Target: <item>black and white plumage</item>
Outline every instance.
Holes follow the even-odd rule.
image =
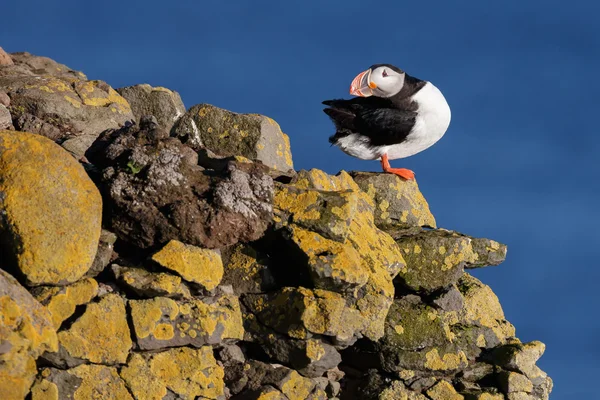
[[[336,133],[330,137],[329,141],[351,156],[366,160],[381,159],[384,171],[398,174],[406,179],[411,179],[415,176],[410,170],[390,168],[388,160],[408,157],[423,151],[437,142],[445,133],[449,125],[451,117],[450,109],[441,91],[430,82],[414,78],[395,66],[387,64],[376,64],[357,76],[352,83],[350,93],[358,97],[347,100],[343,99],[329,100],[322,102],[329,107],[323,110],[332,120],[336,127]]]

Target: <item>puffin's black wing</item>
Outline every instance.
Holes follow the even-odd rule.
[[[334,143],[340,138],[355,133],[369,138],[371,145],[379,146],[397,144],[405,140],[415,123],[416,117],[416,112],[407,110],[398,109],[389,99],[374,97],[359,97],[348,100],[327,100],[322,103],[330,107],[323,110],[332,120],[336,126],[336,134],[330,138],[330,142]]]

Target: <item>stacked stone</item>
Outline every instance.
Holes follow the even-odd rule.
[[[385,174],[341,172],[334,176],[318,170],[294,172],[288,138],[273,120],[259,115],[237,114],[202,103],[186,111],[175,91],[142,85],[114,90],[47,58],[21,53],[0,55],[0,91],[7,93],[11,126],[0,132],[0,250],[0,399],[63,399],[379,399],[547,399],[553,383],[535,364],[545,349],[541,342],[520,343],[492,290],[464,270],[502,263],[506,255],[506,245],[438,228],[416,183]],[[74,152],[66,143],[81,137]],[[84,120],[88,131],[74,129]]]

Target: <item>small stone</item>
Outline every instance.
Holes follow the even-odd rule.
[[[372,198],[375,204],[375,222],[379,228],[388,231],[394,235],[396,231],[414,227],[420,227],[425,226],[435,228],[436,222],[430,211],[429,206],[419,189],[415,180],[409,181],[404,180],[393,174],[358,172],[352,171],[351,175],[360,188]]]
[[[12,122],[12,117],[10,112],[5,105],[1,104],[0,105],[0,130],[10,129],[14,129]]]
[[[246,362],[244,354],[242,350],[239,346],[235,345],[225,345],[219,352],[219,359],[225,364],[238,363],[242,363]]]
[[[545,345],[539,341],[534,341],[524,344],[508,344],[497,348],[493,350],[489,357],[490,361],[508,370],[522,373],[536,386],[544,382],[547,376],[540,368],[535,365],[537,361],[543,354],[545,350]]]
[[[191,294],[186,285],[182,282],[180,277],[162,272],[158,273],[150,272],[141,268],[124,267],[114,264],[110,267],[120,284],[131,290],[140,296],[148,298],[161,296],[175,298],[191,298]]]
[[[192,345],[198,347],[208,344],[220,344],[228,340],[234,339],[241,340],[244,334],[241,311],[237,297],[224,295],[220,297],[177,301],[164,297],[159,297],[149,300],[130,300],[131,317],[138,346],[144,350],[162,349],[168,347]]]
[[[311,380],[302,376],[295,371],[281,366],[267,376],[267,382],[278,388],[282,393],[290,399],[306,399],[315,387],[315,383]]]
[[[75,359],[87,360],[93,363],[111,365],[125,363],[132,345],[126,313],[124,300],[118,294],[107,294],[97,303],[88,304],[84,313],[68,330],[59,332],[59,343],[66,351],[69,356]]]
[[[28,285],[63,285],[77,281],[90,269],[96,253],[101,230],[102,200],[98,190],[81,165],[53,142],[41,136],[22,132],[0,131],[0,146],[3,150],[0,154],[0,208],[4,211],[0,221],[0,227],[4,232],[6,257],[5,262],[13,265],[23,274]]]
[[[522,392],[531,393],[533,390],[533,385],[529,379],[525,376],[518,373],[513,372],[509,371],[503,371],[498,374],[498,381],[500,389],[506,394],[517,392]]]
[[[62,287],[43,287],[35,288],[32,292],[38,301],[46,307],[50,311],[55,329],[59,329],[62,323],[74,313],[77,306],[83,305],[88,303],[98,295],[98,283],[93,279],[89,278],[85,278],[75,283]]]
[[[458,394],[452,385],[448,381],[442,380],[426,391],[427,396],[433,400],[463,400],[465,396]]]
[[[476,256],[475,260],[468,264],[465,268],[476,268],[488,266],[496,266],[500,264],[505,260],[507,253],[507,246],[496,241],[484,238],[473,238],[471,243]]]
[[[221,156],[242,156],[248,159],[261,162],[271,168],[283,171],[294,169],[288,136],[282,132],[278,124],[270,118],[256,114],[240,114],[229,111],[207,104],[200,104],[191,107],[180,120],[174,129],[177,136],[197,150],[206,148]]]
[[[117,92],[127,100],[137,121],[140,121],[141,117],[145,115],[151,115],[155,117],[159,126],[168,132],[182,115],[187,112],[179,94],[164,87],[153,87],[147,84],[139,84],[132,86],[115,89]]]
[[[99,242],[98,249],[90,270],[85,275],[89,277],[94,277],[101,273],[109,264],[111,260],[113,252],[114,245],[118,237],[113,233],[106,230],[102,229]]]
[[[56,351],[58,347],[58,341],[50,313],[24,288],[9,274],[0,269],[0,382],[10,382],[10,384],[0,384],[0,399],[21,399],[25,398],[37,372],[35,360],[45,351]]]
[[[122,379],[120,378],[116,368],[97,365],[81,365],[77,367],[67,370],[62,370],[51,368],[44,369],[38,378],[31,390],[31,400],[67,399],[90,399],[123,400],[134,400],[129,393]]]
[[[220,283],[223,276],[223,265],[219,250],[204,249],[182,243],[176,240],[172,240],[159,251],[152,256],[152,260],[156,262],[165,268],[175,272],[187,281],[199,284],[207,290],[212,290]]]

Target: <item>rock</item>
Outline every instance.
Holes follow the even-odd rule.
[[[208,291],[213,290],[220,283],[223,276],[223,265],[219,250],[204,249],[182,243],[176,240],[171,240],[159,251],[152,256],[152,260],[168,270],[175,272],[187,281],[198,284]]]
[[[505,260],[507,253],[507,246],[493,240],[482,238],[472,238],[471,245],[476,256],[474,260],[467,264],[464,268],[475,268],[489,266],[495,266],[500,264]]]
[[[277,389],[269,385],[267,385],[255,390],[249,391],[240,396],[237,396],[232,399],[236,400],[291,400]]]
[[[475,278],[465,273],[457,285],[464,298],[464,309],[458,312],[458,319],[460,323],[484,328],[493,335],[494,342],[482,347],[493,347],[498,344],[505,343],[507,339],[515,336],[515,330],[513,326],[505,320],[503,311],[498,299],[489,286],[485,285]]]
[[[77,281],[90,269],[96,253],[101,229],[102,201],[97,189],[81,166],[58,146],[47,139],[30,133],[7,131],[0,131],[0,206],[4,211],[0,221],[6,253],[5,262],[23,275],[28,285],[63,285]]]
[[[243,363],[246,361],[245,356],[242,350],[239,346],[235,345],[225,345],[219,352],[219,360],[227,365],[234,363]]]
[[[405,273],[400,273],[396,279],[413,290],[431,292],[441,288],[445,288],[457,282],[464,272],[465,264],[475,258],[471,243],[471,239],[454,233],[442,230],[431,230],[415,235],[401,238],[397,241],[407,264],[407,269]]]
[[[347,307],[345,300],[340,294],[318,289],[312,290],[304,288],[285,288],[272,294],[249,294],[244,297],[243,302],[262,324],[284,334],[296,339],[306,339],[314,335],[323,335],[332,337],[341,342],[351,341],[356,333],[365,329],[368,322],[357,310]]]
[[[306,399],[315,387],[315,383],[311,380],[302,376],[295,371],[281,366],[269,374],[267,381],[280,390],[288,399]]]
[[[130,105],[136,120],[139,121],[142,116],[149,115],[156,117],[158,125],[169,132],[178,119],[186,112],[186,110],[179,93],[175,92],[163,87],[153,87],[147,84],[139,84],[137,85],[120,88],[116,90]]]
[[[304,376],[311,378],[317,378],[322,376],[325,372],[338,366],[342,360],[340,355],[335,347],[319,339],[297,340],[291,340],[285,337],[277,337],[274,335],[269,335],[267,340],[261,343],[263,349],[272,359],[292,367]]]
[[[134,400],[128,391],[123,381],[119,376],[116,368],[97,365],[82,365],[68,370],[62,370],[51,368],[44,369],[32,388],[31,393],[31,400],[62,399],[89,399],[124,400]]]
[[[270,118],[256,114],[238,114],[207,104],[201,104],[191,107],[174,128],[175,134],[195,149],[206,148],[220,156],[241,156],[254,161],[260,161],[268,167],[282,171],[293,169],[293,165],[288,135],[282,133],[278,124]]]
[[[216,298],[197,299],[177,301],[163,297],[159,297],[149,300],[130,300],[131,316],[137,344],[142,350],[150,350],[168,347],[192,345],[198,347],[208,344],[218,344],[230,341],[243,339],[244,332],[242,324],[242,316],[237,297],[230,295],[224,295]]]
[[[450,344],[454,338],[445,320],[444,315],[433,308],[421,303],[419,299],[415,296],[408,296],[404,298],[395,300],[389,311],[386,321],[385,335],[382,340],[383,347],[393,352],[398,349],[415,351],[421,349],[433,346],[440,346]]]
[[[87,148],[102,131],[122,126],[133,119],[129,103],[103,81],[86,81],[71,77],[44,75],[9,75],[0,77],[0,90],[4,90],[11,98],[10,111],[17,123],[17,128],[21,130],[26,128],[35,133],[46,135],[53,140],[59,140],[66,149],[75,153],[76,158],[80,158]]]
[[[72,359],[89,361],[93,363],[111,365],[125,363],[132,344],[125,308],[125,301],[118,294],[107,294],[96,303],[88,304],[82,316],[74,322],[70,328],[58,334],[60,344],[65,350],[67,355]]]
[[[57,62],[47,57],[37,56],[27,52],[15,52],[10,55],[14,63],[14,67],[8,67],[0,68],[0,76],[5,75],[47,75],[59,77],[67,79],[88,79],[82,72],[73,70],[67,66]]]
[[[436,227],[436,222],[430,211],[429,206],[419,189],[416,181],[406,181],[392,174],[359,172],[352,171],[351,175],[354,180],[363,191],[368,194],[375,204],[375,223],[379,228],[392,233],[415,227]]]
[[[448,381],[442,380],[426,391],[428,397],[434,400],[463,400],[465,396],[458,394],[452,385]]]
[[[516,392],[522,392],[531,393],[533,390],[533,385],[531,381],[525,376],[515,372],[507,371],[503,371],[498,374],[498,382],[500,390],[502,390],[503,393],[508,394]]]
[[[54,327],[57,331],[63,322],[74,314],[77,306],[87,304],[98,295],[98,283],[93,279],[89,278],[85,278],[75,283],[67,286],[59,287],[41,287],[35,288],[32,292],[38,301],[50,311]]]
[[[210,346],[205,346],[198,349],[193,349],[185,347],[173,349],[158,353],[134,354],[130,359],[127,365],[121,371],[121,376],[136,399],[163,399],[169,391],[173,392],[177,398],[190,399],[208,399],[225,400],[223,379],[224,375],[223,368],[217,364]]]
[[[102,229],[101,233],[98,247],[97,252],[91,267],[88,271],[85,276],[90,277],[94,277],[101,273],[109,264],[111,260],[113,253],[114,245],[117,239],[115,234],[106,230]]]
[[[505,400],[505,398],[502,394],[498,393],[483,392],[479,391],[474,391],[476,392],[468,392],[464,393],[464,396],[465,400]]]
[[[6,106],[2,104],[0,104],[0,130],[13,129],[14,129],[12,122],[12,118],[10,113]]]
[[[218,174],[203,171],[197,164],[197,157],[193,150],[173,138],[156,139],[152,130],[135,126],[103,134],[85,155],[91,162],[103,171],[102,184],[105,195],[105,201],[112,210],[110,217],[113,231],[123,240],[142,248],[165,244],[173,239],[195,246],[207,248],[220,248],[242,241],[253,241],[261,237],[272,218],[272,200],[273,180],[266,173],[266,168],[257,164],[230,162],[228,168]]]
[[[57,351],[58,343],[56,332],[53,326],[51,316],[47,309],[36,300],[9,274],[0,269],[0,382],[11,384],[0,384],[0,399],[20,399],[25,398],[36,375],[36,359],[45,351]]]
[[[531,341],[533,342],[522,344],[521,343],[509,344],[495,348],[488,358],[493,364],[498,365],[510,371],[518,372],[523,374],[536,386],[544,383],[547,376],[541,369],[535,365],[537,361],[543,354],[545,350],[545,345],[539,341]]]
[[[180,277],[162,272],[154,273],[141,268],[123,267],[116,264],[112,264],[111,268],[116,278],[121,285],[134,292],[139,296],[146,298],[159,297],[182,298],[191,298],[191,294],[189,289],[182,281]]]
[[[0,46],[0,66],[11,65],[15,64],[9,54],[7,54]]]
[[[456,286],[457,285],[452,285],[449,289],[439,294],[432,302],[442,310],[448,312],[455,311],[459,311],[463,309],[464,305],[464,299],[462,295]]]
[[[10,105],[10,98],[4,91],[0,91],[0,104],[3,105],[8,108]]]
[[[224,274],[221,285],[231,285],[235,294],[239,295],[245,293],[263,293],[276,289],[275,279],[267,265],[268,261],[268,257],[257,252],[253,247],[246,245],[236,245],[228,253],[224,268]]]
[[[299,171],[289,185],[278,185],[275,200],[276,223],[280,226],[279,232],[283,239],[282,247],[286,248],[279,257],[286,262],[291,258],[298,264],[296,268],[305,269],[315,287],[334,291],[348,296],[349,301],[365,320],[369,321],[366,327],[356,333],[376,340],[383,335],[383,324],[393,296],[394,290],[391,280],[405,265],[399,248],[390,236],[376,227],[374,222],[372,200],[356,184],[347,173],[343,172],[336,176],[329,176],[320,170]],[[315,207],[306,207],[313,203],[311,199],[323,205]],[[338,200],[327,201],[326,198]]]

